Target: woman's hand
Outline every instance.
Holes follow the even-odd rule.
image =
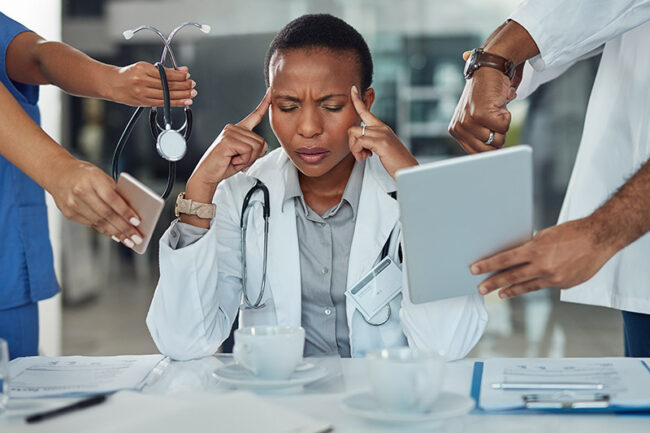
[[[139,62],[122,68],[114,67],[106,79],[108,84],[106,99],[131,106],[162,106],[164,101],[160,75],[157,67],[147,62]],[[171,68],[165,68],[170,94],[170,100],[171,106],[184,106],[192,104],[192,98],[197,95],[196,82],[189,79],[188,67],[183,66],[176,70]]]
[[[189,180],[186,187],[186,198],[205,203],[210,203],[219,182],[240,171],[246,170],[261,156],[265,154],[268,146],[264,138],[251,131],[261,122],[269,108],[271,102],[270,89],[255,110],[244,119],[235,125],[230,124],[226,125],[217,138],[203,156]]]
[[[57,173],[50,183],[46,184],[46,188],[53,197],[57,206],[66,218],[93,228],[98,231],[131,248],[138,244],[142,243],[142,235],[136,228],[140,223],[139,217],[116,191],[116,183],[99,168],[89,163],[71,158],[62,165],[60,170],[51,170]]]
[[[354,106],[359,116],[366,126],[354,126],[348,130],[350,150],[357,161],[361,161],[376,153],[389,174],[394,178],[397,171],[401,169],[418,165],[417,161],[395,134],[392,129],[370,113],[361,99],[357,87],[353,86],[351,92],[351,98]]]

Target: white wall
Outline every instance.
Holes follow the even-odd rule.
[[[40,35],[50,40],[61,41],[61,0],[0,0],[0,10],[13,19],[22,23]],[[53,298],[39,303],[40,321],[40,352],[45,355],[54,356],[61,353],[61,296],[57,295]],[[52,86],[41,86],[39,106],[41,113],[43,129],[58,143],[61,139],[61,90]],[[54,252],[55,269],[60,276],[60,228],[61,216],[49,194],[47,198],[50,229],[50,236]]]

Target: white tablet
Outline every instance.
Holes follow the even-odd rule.
[[[533,231],[532,180],[532,149],[524,144],[510,148],[478,154],[458,157],[401,170],[397,173],[398,199],[401,215],[405,267],[411,301],[416,304],[478,293],[477,286],[487,275],[473,276],[468,267],[475,261],[521,244],[530,239]]]

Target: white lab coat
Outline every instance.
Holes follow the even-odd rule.
[[[291,163],[283,149],[277,149],[258,161],[245,173],[238,174],[222,182],[215,195],[217,210],[209,231],[194,244],[175,250],[170,247],[168,230],[160,240],[160,277],[147,318],[148,329],[161,353],[182,360],[213,354],[227,337],[242,301],[240,219],[243,199],[257,178],[265,183],[270,191],[270,207],[268,269],[264,308],[260,310],[241,310],[240,326],[256,324],[276,324],[297,326],[301,324],[301,285],[299,253],[294,202],[289,200],[282,207],[287,171]],[[392,313],[390,321],[381,326],[370,326],[349,302],[346,307],[352,357],[363,356],[366,352],[392,346],[407,345],[446,351],[449,360],[464,357],[479,340],[487,324],[487,315],[481,296],[474,295],[418,305],[414,305],[400,295],[391,302]],[[395,183],[385,170],[376,156],[366,163],[350,256],[347,281],[349,287],[369,271],[378,260],[382,248],[393,231],[390,256],[396,258],[399,235],[398,204],[388,193],[396,189]],[[262,194],[257,192],[252,201],[258,202],[249,219],[247,239],[247,271],[249,298],[253,301],[257,298],[262,276],[263,236],[263,221],[260,203]]]
[[[541,51],[539,55],[528,63],[519,96],[525,96],[542,83],[558,76],[579,59],[600,52],[602,57],[589,102],[581,143],[560,216],[560,222],[577,219],[589,215],[610,197],[650,156],[650,0],[585,0],[579,1],[541,0],[524,2],[510,17],[529,31]],[[562,300],[566,301],[610,307],[630,311],[650,314],[650,234],[647,234],[614,256],[592,279],[569,290],[562,291]]]

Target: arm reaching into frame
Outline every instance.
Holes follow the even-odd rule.
[[[158,70],[154,65],[142,61],[125,67],[119,67],[102,63],[93,59],[82,52],[64,43],[47,41],[32,32],[23,32],[15,37],[7,49],[6,66],[8,76],[15,81],[33,85],[48,84],[55,85],[71,95],[98,98],[133,106],[163,106],[162,86]],[[166,73],[169,84],[171,106],[183,106],[192,104],[192,98],[197,95],[196,84],[190,77],[187,67],[182,67],[177,70],[166,68]]]

